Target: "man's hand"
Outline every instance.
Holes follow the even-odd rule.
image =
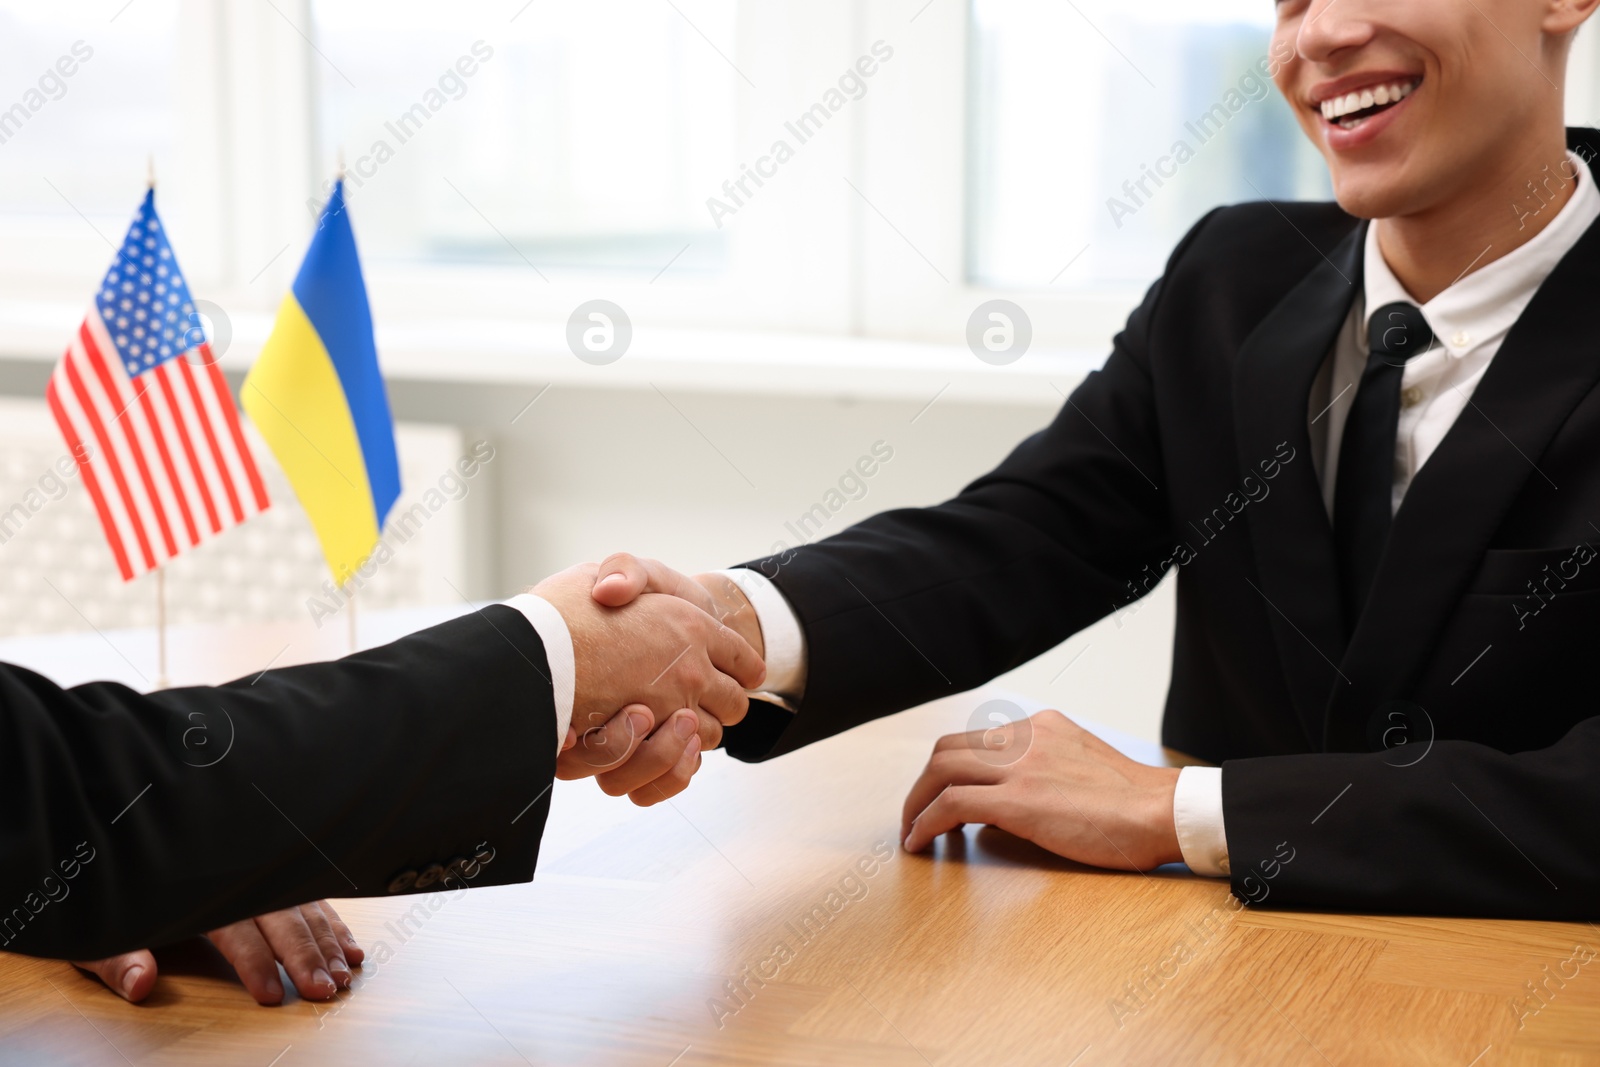
[[[607,794],[626,795],[643,807],[680,793],[700,764],[700,753],[720,745],[723,727],[740,721],[749,707],[744,688],[758,686],[766,674],[758,653],[737,633],[707,613],[718,605],[693,582],[663,568],[654,586],[648,577],[624,598],[604,599],[593,595],[601,568],[586,563],[548,579],[533,590],[560,610],[572,635],[577,679],[573,720],[557,764],[557,778],[596,777]]]
[[[531,590],[552,604],[562,614],[572,638],[576,672],[576,685],[572,726],[579,735],[603,725],[625,706],[639,704],[651,709],[656,725],[681,708],[704,710],[724,726],[740,722],[749,707],[744,688],[758,686],[766,674],[763,662],[748,642],[693,603],[677,596],[647,591],[624,607],[607,607],[591,597],[598,571],[596,564],[580,564],[547,579]]]
[[[300,995],[309,1000],[325,1000],[352,983],[351,967],[361,963],[365,954],[335,910],[325,900],[240,921],[204,935],[232,965],[245,987],[260,1005],[281,1004],[285,993],[277,967],[281,961]],[[74,964],[100,978],[108,987],[132,1003],[142,1001],[154,987],[158,975],[155,959],[148,950],[140,950],[97,961]]]
[[[647,708],[638,707],[621,711],[603,726],[570,731],[556,770],[562,779],[595,776],[602,789],[612,796],[626,794],[639,806],[649,806],[679,793],[700,765],[700,753],[721,743],[723,723],[705,712],[686,707],[657,730]],[[599,564],[591,595],[597,604],[621,609],[646,594],[660,594],[684,599],[737,633],[759,657],[765,652],[755,612],[736,585],[721,575],[707,574],[691,579],[656,561],[618,552]]]
[[[991,824],[1075,861],[1106,868],[1144,870],[1182,859],[1174,821],[1173,801],[1178,769],[1146,766],[1126,757],[1055,710],[1045,710],[1028,719],[999,728],[945,736],[936,743],[932,757],[907,798],[903,810],[901,836],[907,851],[924,850],[939,834],[960,829],[966,823]]]
[[[722,574],[704,573],[690,578],[655,560],[636,557],[627,553],[615,553],[600,563],[592,596],[597,602],[610,606],[620,606],[630,603],[644,592],[662,593],[686,599],[734,630],[764,659],[765,651],[761,628],[754,609],[737,584]]]
[[[639,704],[624,709],[603,726],[586,732],[581,739],[571,730],[556,769],[561,780],[594,776],[603,791],[612,796],[628,795],[638,806],[651,806],[680,793],[700,766],[705,733],[711,731],[720,740],[722,725],[705,713],[683,708],[676,712],[652,734],[653,720],[649,709]]]

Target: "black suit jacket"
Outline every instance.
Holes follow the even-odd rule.
[[[145,696],[119,685],[99,683],[63,690],[30,671],[0,664],[0,949],[38,955],[88,960],[174,940],[253,915],[325,897],[347,897],[501,884],[531,879],[548,808],[556,757],[555,714],[545,650],[531,624],[515,609],[498,605],[336,662],[272,670],[219,687],[171,689]]]
[[[939,507],[886,512],[812,546],[746,564],[771,576],[800,615],[809,648],[808,690],[795,716],[762,705],[726,736],[740,758],[768,758],[901,708],[977,685],[1033,657],[1147,590],[1161,570],[1178,565],[1176,636],[1162,740],[1222,765],[1225,820],[1235,894],[1252,901],[1369,910],[1574,919],[1600,915],[1600,559],[1600,361],[1594,323],[1600,228],[1591,228],[1545,281],[1497,354],[1467,408],[1414,479],[1396,516],[1370,601],[1348,639],[1340,612],[1333,538],[1310,452],[1309,391],[1361,286],[1364,225],[1333,204],[1257,203],[1215,210],[1193,228],[1116,339],[1106,364],[1079,387],[1049,427],[1025,441],[997,468]],[[1600,152],[1600,133],[1574,129],[1570,143],[1586,160]]]

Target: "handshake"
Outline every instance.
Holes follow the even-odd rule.
[[[572,718],[557,765],[558,779],[595,777],[603,791],[647,807],[682,792],[700,765],[701,752],[721,744],[723,728],[738,723],[749,709],[746,691],[757,688],[765,678],[764,645],[756,613],[735,582],[716,572],[689,578],[655,561],[618,553],[597,564],[579,564],[546,579],[530,590],[559,611],[571,635],[575,674]]]

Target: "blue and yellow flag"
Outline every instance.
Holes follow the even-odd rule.
[[[392,420],[374,342],[372,320],[354,238],[340,180],[320,216],[318,228],[289,293],[284,297],[272,332],[241,390],[241,403],[282,466],[313,525],[336,583],[345,584],[376,547],[383,524],[401,489]]]

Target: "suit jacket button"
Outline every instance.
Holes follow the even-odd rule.
[[[389,894],[401,894],[410,889],[417,882],[417,872],[413,870],[406,870],[395,876],[386,889]]]
[[[478,864],[474,861],[461,857],[457,857],[450,862],[447,868],[447,873],[462,881],[473,879],[478,871]]]
[[[426,889],[439,882],[445,873],[444,867],[436,863],[428,866],[416,877],[415,888],[419,890]]]

